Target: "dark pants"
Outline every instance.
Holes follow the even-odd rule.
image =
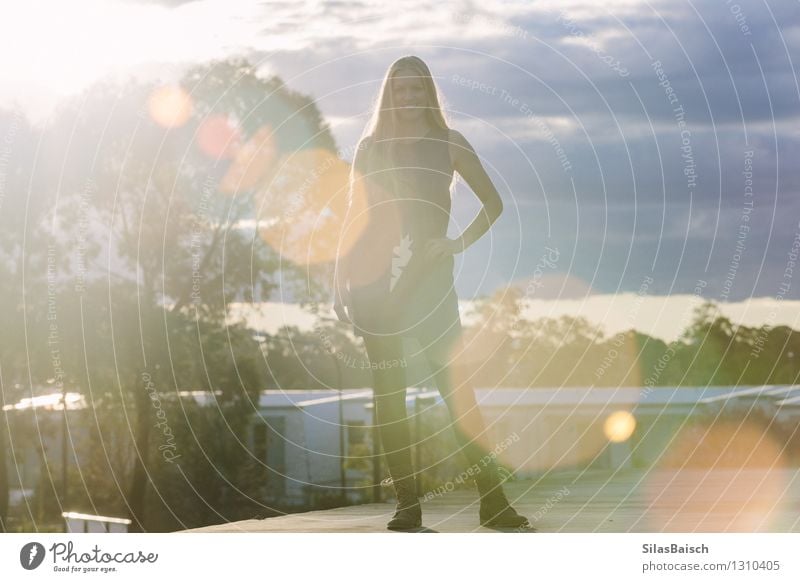
[[[397,480],[413,474],[410,433],[406,412],[406,382],[405,369],[395,364],[404,357],[401,337],[397,335],[382,336],[366,335],[364,339],[371,365],[378,364],[377,369],[372,368],[377,423],[386,461],[392,479]],[[489,448],[485,427],[472,387],[461,373],[452,354],[443,354],[441,350],[427,349],[425,356],[437,387],[448,408],[459,447],[469,463],[479,469],[489,465],[491,460],[487,453]],[[380,367],[382,360],[387,365]]]

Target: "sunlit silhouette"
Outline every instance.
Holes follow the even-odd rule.
[[[449,128],[441,108],[439,94],[427,65],[416,56],[406,56],[392,63],[383,80],[377,106],[359,144],[353,163],[351,198],[358,195],[360,186],[366,194],[366,228],[352,248],[340,251],[336,268],[335,310],[341,320],[352,322],[356,334],[363,337],[372,368],[378,422],[386,461],[397,498],[397,510],[387,527],[396,531],[421,527],[421,511],[412,463],[405,401],[406,381],[404,368],[379,364],[403,358],[403,336],[418,339],[437,386],[450,411],[456,435],[469,463],[477,470],[476,483],[481,497],[480,524],[492,527],[530,527],[526,518],[516,513],[507,500],[474,393],[462,364],[462,328],[453,278],[454,256],[470,245],[488,230],[502,212],[502,201],[471,145],[459,132]],[[447,238],[451,206],[451,188],[455,171],[461,175],[481,201],[484,207],[457,239]],[[364,214],[353,207],[348,218]]]

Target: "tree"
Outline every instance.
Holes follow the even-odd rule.
[[[333,150],[333,140],[311,99],[290,91],[279,78],[262,79],[247,61],[235,60],[192,68],[177,85],[100,83],[61,109],[48,130],[45,149],[50,160],[58,161],[61,173],[50,176],[51,193],[59,195],[58,231],[63,235],[59,259],[75,268],[68,247],[89,238],[94,244],[84,250],[85,272],[80,281],[74,269],[75,292],[62,297],[61,311],[100,319],[92,333],[99,351],[74,354],[74,363],[90,360],[86,372],[75,371],[78,385],[86,387],[95,376],[94,389],[118,396],[134,411],[133,440],[137,453],[126,497],[134,531],[144,529],[145,495],[151,472],[152,397],[144,387],[150,381],[162,391],[186,389],[186,384],[222,390],[226,400],[248,399],[258,387],[258,378],[240,368],[230,327],[223,336],[231,345],[217,343],[210,353],[205,342],[225,327],[230,302],[266,298],[275,286],[279,258],[274,248],[262,242],[254,225],[259,197],[281,163],[282,157],[301,147]],[[212,374],[225,352],[231,356],[226,375]],[[92,277],[100,280],[108,296],[103,300]],[[283,281],[291,282],[295,271],[287,264]],[[176,350],[176,329],[188,347]],[[190,332],[198,338],[194,345],[189,343]]]
[[[4,144],[0,162],[0,299],[0,370],[0,406],[9,405],[30,394],[31,383],[44,383],[54,375],[48,343],[30,332],[47,323],[47,286],[64,266],[50,261],[52,244],[51,232],[47,225],[50,208],[41,172],[36,171],[38,160],[36,154],[41,132],[30,124],[19,111],[0,110],[0,141]],[[0,532],[5,531],[8,521],[8,497],[10,488],[7,452],[14,444],[6,412],[0,412]]]

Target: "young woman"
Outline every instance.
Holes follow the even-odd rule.
[[[507,499],[485,433],[485,426],[472,391],[458,367],[462,330],[453,278],[454,255],[464,250],[485,233],[502,212],[502,201],[472,147],[460,133],[449,128],[440,106],[437,89],[427,65],[416,56],[405,56],[392,63],[385,76],[376,108],[357,148],[351,176],[349,230],[361,226],[350,249],[340,252],[336,267],[334,308],[340,320],[353,323],[356,334],[363,337],[373,376],[377,419],[386,462],[397,497],[397,509],[387,528],[396,531],[421,527],[421,509],[416,492],[405,403],[406,391],[402,337],[418,338],[438,388],[451,415],[458,440],[471,466],[480,496],[480,524],[498,528],[530,528],[528,520],[513,509]],[[447,237],[454,171],[459,173],[483,203],[483,209],[456,240]]]

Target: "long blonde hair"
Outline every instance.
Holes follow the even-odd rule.
[[[376,156],[383,159],[384,164],[388,164],[395,158],[394,153],[395,139],[391,139],[397,135],[397,112],[391,89],[391,81],[401,69],[411,69],[422,80],[427,100],[426,116],[429,123],[433,128],[450,129],[447,120],[441,106],[443,100],[429,69],[425,62],[417,56],[408,55],[396,59],[389,67],[383,79],[373,110],[371,117],[362,134],[362,139],[370,138],[373,146],[377,145],[381,147],[370,147],[368,157],[372,166]]]

